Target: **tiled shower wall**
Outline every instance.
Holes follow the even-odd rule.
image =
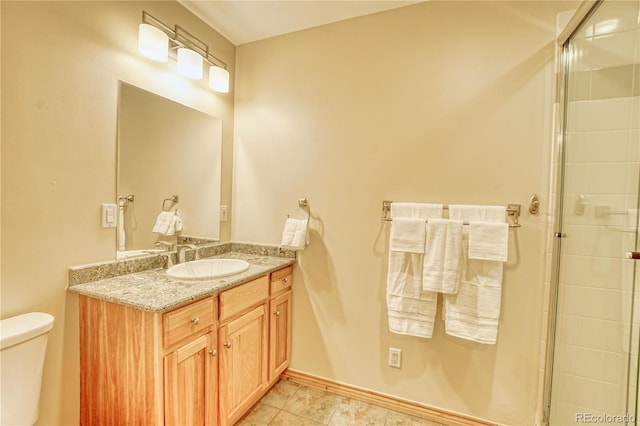
[[[568,103],[566,118],[565,156],[564,160],[565,174],[563,201],[563,231],[568,237],[562,239],[562,257],[560,263],[558,306],[551,424],[574,424],[578,413],[624,415],[629,411],[626,406],[629,369],[635,370],[635,356],[637,348],[630,344],[634,273],[634,262],[624,259],[624,253],[635,248],[635,227],[638,197],[640,130],[640,32],[638,28],[638,2],[605,2],[586,26],[575,36],[571,52],[573,64],[567,89]],[[631,381],[631,394],[635,396],[635,382]],[[558,197],[552,188],[551,199]],[[555,167],[559,174],[563,167]]]

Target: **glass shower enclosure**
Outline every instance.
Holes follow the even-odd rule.
[[[638,242],[638,225],[640,162],[640,0],[603,0],[596,3],[563,46],[563,79],[560,102],[563,106],[562,153],[559,160],[560,183],[557,197],[558,211],[555,228],[554,279],[551,290],[550,326],[545,413],[545,422],[553,426],[589,423],[638,424],[638,354],[640,322],[639,261],[627,257],[640,257]]]

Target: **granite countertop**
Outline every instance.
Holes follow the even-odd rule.
[[[190,280],[173,278],[166,275],[166,269],[157,268],[135,273],[70,286],[67,291],[152,312],[163,312],[201,298],[218,293],[223,290],[249,281],[294,263],[296,259],[232,252],[227,252],[210,258],[229,258],[246,260],[250,265],[249,270],[233,275],[219,278]]]

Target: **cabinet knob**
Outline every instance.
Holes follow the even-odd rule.
[[[214,350],[210,350],[209,353],[212,357],[216,357],[217,355],[217,350],[213,349]]]
[[[283,282],[286,283],[288,282],[288,278],[286,276],[284,279],[283,277]]]
[[[276,310],[274,313],[275,316],[278,316],[282,313],[278,310]]]
[[[198,325],[200,321],[199,317],[194,317],[191,321],[194,325]]]
[[[231,348],[232,345],[231,342],[227,342],[223,344],[225,345],[224,346],[228,348]]]

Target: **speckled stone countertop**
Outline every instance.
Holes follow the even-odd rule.
[[[246,260],[251,265],[247,271],[230,276],[212,279],[185,280],[172,278],[166,275],[166,269],[158,268],[70,286],[67,291],[153,312],[163,312],[201,298],[218,293],[223,290],[246,282],[294,263],[295,259],[284,257],[277,257],[235,252],[227,252],[210,257],[214,258],[229,258]]]

